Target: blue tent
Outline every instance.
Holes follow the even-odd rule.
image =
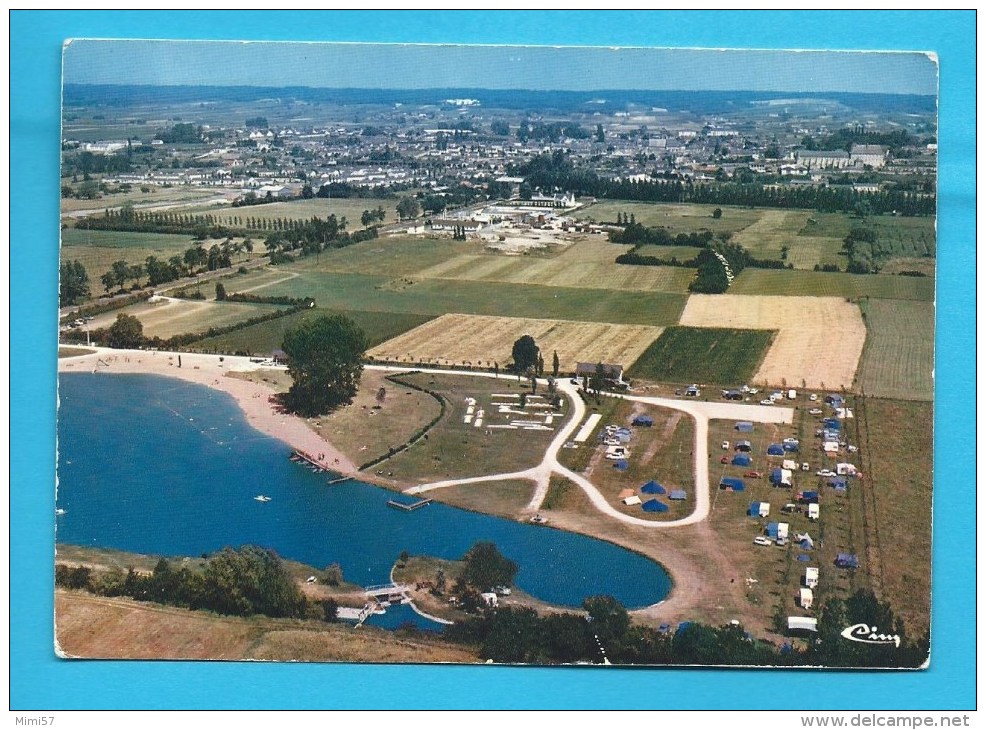
[[[828,480],[828,485],[834,488],[839,491],[845,491],[847,487],[847,481],[845,477],[839,476]]]
[[[641,487],[641,492],[647,494],[665,494],[666,492],[665,488],[655,481],[651,480]]]
[[[775,484],[780,484],[782,480],[782,470],[779,468],[775,468],[771,470],[769,479],[771,483]]]
[[[824,399],[825,402],[835,408],[839,408],[843,406],[844,400],[841,395],[833,394],[828,394]]]
[[[769,522],[766,528],[766,534],[768,537],[776,539],[778,537],[778,533],[779,527],[777,522]]]
[[[644,415],[640,415],[635,418],[632,423],[636,426],[644,426],[649,427],[653,425],[654,421],[652,417]]]
[[[799,554],[796,559],[800,562],[808,562],[811,560],[811,556],[804,554]]]
[[[841,424],[839,420],[835,418],[826,418],[823,422],[823,426],[834,431],[841,431]]]
[[[735,424],[735,430],[742,432],[751,432],[754,430],[754,426],[752,422],[746,421],[742,421]]]
[[[838,553],[835,563],[836,566],[842,568],[859,568],[859,563],[858,558],[855,554],[845,553]]]
[[[745,484],[743,480],[735,477],[723,477],[720,482],[720,489],[729,489],[733,491],[745,491]]]
[[[625,432],[617,431],[614,437],[622,443],[627,443],[631,440],[631,435],[629,432]]]
[[[742,453],[737,453],[732,459],[732,465],[743,466],[750,466],[752,462],[751,458],[748,454]]]
[[[777,456],[782,456],[784,453],[784,448],[779,444],[773,443],[768,446],[767,453],[768,455]]]
[[[624,459],[620,459],[615,461],[613,465],[614,468],[620,471],[624,471],[628,469],[629,465],[628,461]]]
[[[651,499],[642,504],[642,509],[647,512],[661,513],[668,512],[669,506],[655,499]]]
[[[817,491],[804,491],[801,496],[801,501],[806,504],[814,503],[818,504],[819,495]]]
[[[791,442],[783,443],[783,451],[788,452],[797,453],[799,450],[799,444]]]
[[[672,490],[669,495],[669,499],[674,500],[685,500],[687,496],[685,490],[678,489],[680,490]]]
[[[751,502],[751,503],[748,509],[748,516],[755,517],[760,517],[760,504],[762,504],[758,501],[756,502]]]

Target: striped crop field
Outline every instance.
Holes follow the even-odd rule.
[[[606,323],[456,314],[447,314],[369,350],[369,356],[392,361],[423,362],[445,365],[469,364],[473,366],[492,367],[495,361],[503,369],[510,362],[513,343],[524,335],[532,336],[540,349],[547,372],[551,371],[553,352],[558,354],[561,372],[573,372],[577,362],[601,362],[622,364],[625,368],[630,366],[661,333],[662,327],[642,325],[619,325]]]
[[[206,332],[209,328],[227,326],[283,308],[274,305],[188,300],[169,300],[142,303],[127,308],[122,311],[138,318],[142,323],[144,336],[168,338],[178,334]],[[114,311],[96,317],[91,324],[93,329],[110,326],[114,322],[119,311]]]
[[[857,387],[870,396],[912,400],[933,400],[934,337],[935,333],[934,305],[926,302],[905,302],[873,299],[861,303],[868,334],[857,378]]]
[[[348,222],[347,230],[353,231],[363,227],[360,218],[364,210],[374,210],[381,205],[386,213],[385,223],[393,223],[397,220],[395,199],[352,198],[312,198],[306,199],[237,207],[224,206],[220,207],[210,206],[190,207],[182,209],[182,213],[197,215],[213,215],[221,225],[243,227],[248,219],[267,221],[282,219],[289,220],[309,220],[314,217],[325,219],[334,214],[339,218],[346,217]]]
[[[650,291],[685,292],[694,275],[694,270],[674,267],[645,267],[615,264],[616,257],[628,250],[626,246],[591,240],[577,242],[556,256],[511,256],[477,252],[451,256],[436,264],[417,271],[413,277],[421,278],[495,282],[590,289],[608,289],[626,291]],[[694,255],[699,249],[692,249]]]
[[[680,325],[696,327],[778,330],[761,366],[753,376],[754,383],[777,386],[786,384],[793,387],[832,388],[848,387],[852,385],[866,338],[866,328],[858,306],[841,298],[719,295],[691,295],[680,319]]]
[[[932,277],[916,277],[881,274],[855,274],[806,271],[774,270],[746,268],[739,275],[729,289],[730,294],[745,295],[768,295],[838,297],[856,299],[867,296],[876,298],[933,302],[935,285]]]
[[[749,382],[762,362],[774,335],[773,331],[761,329],[735,329],[675,326],[666,328],[659,338],[649,346],[629,372],[630,376],[665,382],[691,382],[726,385]]]

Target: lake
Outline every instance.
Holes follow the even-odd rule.
[[[588,595],[609,594],[631,609],[663,601],[671,587],[663,567],[638,554],[598,539],[462,510],[436,503],[410,513],[385,506],[394,493],[356,480],[328,486],[327,478],[289,460],[291,447],[252,428],[230,395],[202,386],[160,376],[76,373],[59,375],[58,482],[57,506],[66,512],[57,518],[57,542],[163,556],[196,556],[230,546],[254,544],[273,549],[283,557],[321,568],[338,562],[347,581],[364,585],[388,583],[390,569],[401,551],[458,560],[476,541],[491,541],[520,567],[514,584],[538,599],[565,606],[579,606]],[[260,493],[272,498],[266,504],[253,499]]]

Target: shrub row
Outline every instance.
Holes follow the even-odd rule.
[[[441,420],[446,413],[446,403],[444,398],[439,394],[431,390],[406,381],[395,375],[384,378],[391,382],[429,395],[436,399],[440,406],[440,413],[423,427],[416,431],[403,445],[396,447],[391,447],[386,454],[377,457],[361,465],[358,470],[363,471],[382,462],[407,449],[419,440]],[[421,371],[412,371],[404,374],[411,375]]]

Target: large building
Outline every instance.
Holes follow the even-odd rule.
[[[841,169],[849,167],[851,163],[850,155],[844,150],[800,150],[797,154],[797,160],[799,164],[811,169]]]
[[[865,165],[874,168],[883,168],[886,164],[888,155],[888,151],[886,147],[879,145],[870,145],[856,144],[851,147],[850,156],[854,166],[860,167]]]

